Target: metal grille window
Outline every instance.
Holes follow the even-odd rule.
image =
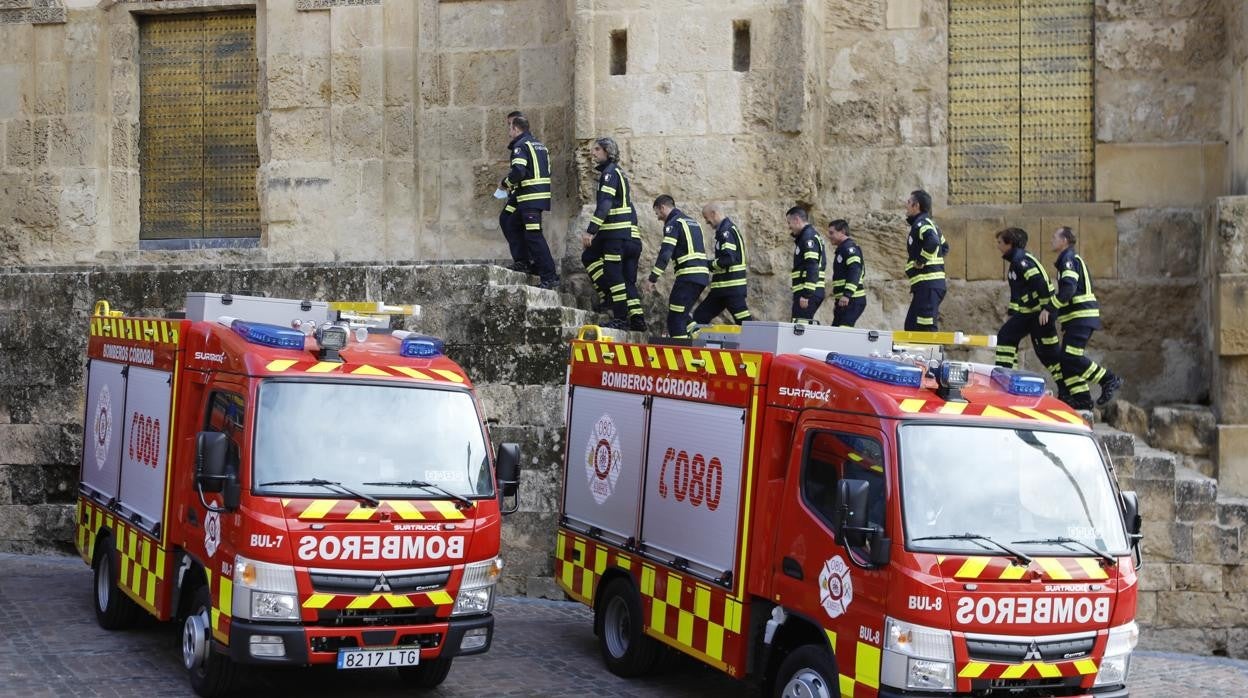
[[[141,17],[140,29],[140,172],[141,178],[140,235],[143,240],[258,237],[260,228],[254,176],[259,165],[255,137],[255,116],[258,110],[256,87],[258,70],[255,52],[255,15],[247,11]]]
[[[1081,202],[1091,200],[1093,187],[1093,0],[949,0],[949,187],[951,203]]]

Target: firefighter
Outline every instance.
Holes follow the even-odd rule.
[[[1028,241],[1028,234],[1020,228],[1007,228],[996,232],[997,248],[1009,265],[1007,276],[1010,292],[1010,300],[1007,319],[997,334],[996,365],[1015,369],[1018,364],[1018,347],[1023,337],[1030,336],[1037,357],[1054,377],[1058,385],[1062,386],[1061,357],[1055,318],[1050,311],[1053,306],[1053,288],[1047,273],[1039,260],[1025,249]]]
[[[695,328],[691,315],[692,308],[710,281],[709,268],[701,228],[698,223],[675,206],[675,201],[670,195],[664,194],[655,199],[653,207],[656,218],[664,223],[664,235],[655,263],[646,283],[647,291],[653,291],[656,282],[665,270],[669,260],[674,260],[675,279],[670,293],[667,320],[667,330],[670,337],[678,339],[688,339]]]
[[[514,198],[516,211],[508,217],[508,240],[522,240],[531,269],[540,279],[540,289],[557,289],[560,282],[550,250],[542,232],[542,212],[551,209],[551,174],[547,148],[530,133],[528,119],[522,115],[511,117],[509,127],[511,155],[511,169],[501,183],[502,188],[509,190]]]
[[[1064,385],[1059,387],[1060,397],[1076,409],[1089,410],[1093,407],[1089,383],[1100,384],[1100,395],[1096,402],[1099,406],[1107,404],[1122,386],[1123,380],[1106,368],[1095,363],[1084,354],[1093,331],[1101,328],[1099,305],[1091,287],[1091,278],[1084,260],[1075,250],[1077,239],[1071,227],[1060,227],[1053,232],[1052,249],[1057,252],[1056,269],[1058,280],[1054,305],[1061,328],[1061,362]]]
[[[499,215],[499,227],[508,245],[513,262],[508,269],[528,274],[532,271],[528,252],[522,237],[517,238],[512,235],[512,228],[509,220],[512,214],[516,212],[515,192],[504,186],[500,184],[500,192],[507,192],[505,204]],[[521,111],[511,111],[506,118],[507,129],[510,134],[513,118],[523,115]],[[509,142],[508,155],[510,161],[513,148]]]
[[[647,329],[637,284],[637,276],[639,269],[642,246],[641,235],[634,206],[632,217],[632,224],[630,237],[625,241],[622,260],[626,289],[629,329],[633,331],[643,331]]]
[[[736,325],[753,318],[747,306],[747,290],[748,260],[745,238],[733,221],[724,214],[722,204],[712,203],[703,207],[702,214],[705,221],[715,228],[715,238],[714,255],[711,261],[711,280],[709,292],[693,313],[693,321],[697,324],[708,324],[726,308]]]
[[[903,328],[908,331],[936,331],[938,327],[939,307],[946,294],[946,277],[944,267],[944,258],[948,251],[948,245],[943,235],[930,219],[931,196],[923,190],[916,190],[911,193],[906,202],[907,221],[910,226],[907,241],[907,261],[905,272],[909,281],[912,298]]]
[[[786,211],[786,220],[795,244],[791,276],[792,306],[791,310],[792,322],[802,324],[811,323],[817,310],[824,300],[826,279],[826,256],[823,241],[809,221],[809,213],[801,206],[795,206]]]
[[[630,183],[618,163],[619,147],[611,137],[597,139],[591,149],[599,176],[596,197],[596,208],[582,237],[582,261],[589,275],[610,305],[613,318],[606,326],[616,329],[628,329],[628,295],[624,271],[623,259],[625,244],[636,225],[636,214],[633,208]]]
[[[849,224],[844,219],[836,219],[829,224],[828,233],[830,241],[836,246],[833,263],[832,295],[836,297],[832,324],[836,326],[853,327],[865,309],[866,303],[865,276],[865,265],[863,251],[849,235]]]

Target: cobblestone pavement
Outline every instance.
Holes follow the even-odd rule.
[[[175,625],[150,622],[127,632],[107,632],[97,627],[91,607],[91,576],[87,567],[74,557],[0,555],[0,695],[33,698],[43,696],[190,696],[180,661],[179,636]],[[608,673],[600,661],[588,611],[578,604],[524,599],[503,599],[498,604],[494,648],[486,655],[457,660],[446,683],[426,696],[714,696],[728,698],[756,695],[752,688],[690,660],[676,658],[659,677],[626,681]],[[1236,696],[1248,694],[1248,662],[1153,652],[1136,654],[1130,683],[1132,696]],[[411,695],[391,672],[337,672],[331,669],[287,670],[247,670],[240,695],[285,694],[307,697],[352,695],[391,696]]]

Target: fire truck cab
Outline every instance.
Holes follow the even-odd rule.
[[[1085,418],[1047,394],[1042,376],[945,358],[947,344],[992,346],[996,338],[934,333],[900,333],[748,321],[741,328],[712,328],[691,346],[627,343],[598,328],[586,328],[572,347],[568,376],[566,457],[556,551],[556,578],[567,594],[595,609],[594,630],[607,668],[623,677],[648,673],[663,646],[688,654],[737,678],[750,678],[776,696],[1125,696],[1129,660],[1138,635],[1135,621],[1140,520],[1135,493],[1119,491],[1112,467]]]
[[[183,658],[193,690],[206,697],[230,691],[237,665],[336,665],[338,669],[397,668],[406,682],[428,688],[444,681],[454,657],[488,651],[491,642],[493,595],[500,572],[500,516],[514,509],[520,454],[515,444],[504,444],[492,455],[479,403],[463,370],[444,355],[440,339],[389,328],[389,314],[416,313],[415,306],[297,301],[244,295],[195,293],[187,296],[186,309],[162,318],[128,317],[99,302],[90,320],[84,446],[77,514],[76,549],[94,571],[94,607],[99,624],[108,630],[126,627],[141,613],[181,621]]]

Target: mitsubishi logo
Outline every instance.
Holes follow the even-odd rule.
[[[1042,660],[1043,658],[1036,642],[1033,640],[1023,658],[1024,661],[1037,660]]]
[[[378,579],[372,590],[374,592],[391,592],[392,589],[383,573]],[[1035,646],[1033,642],[1033,649]]]

